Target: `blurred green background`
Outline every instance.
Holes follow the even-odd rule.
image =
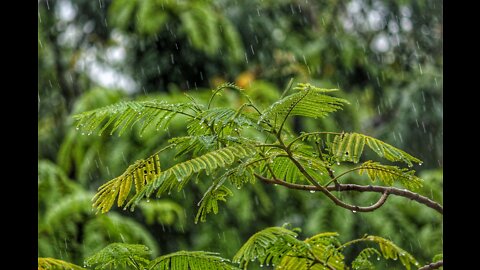
[[[426,184],[421,193],[442,203],[443,161],[443,90],[442,1],[428,0],[377,1],[361,0],[344,1],[226,0],[213,1],[151,0],[62,0],[52,1],[40,0],[38,8],[38,256],[60,258],[83,266],[83,259],[112,242],[142,243],[152,248],[156,256],[183,249],[220,252],[223,257],[230,259],[249,236],[267,226],[280,226],[287,222],[302,229],[302,238],[324,231],[338,231],[344,241],[370,234],[386,237],[413,254],[422,264],[441,252],[443,243],[442,217],[432,210],[401,198],[391,198],[385,206],[372,213],[355,213],[336,207],[321,195],[257,185],[240,190],[221,208],[219,214],[210,216],[206,223],[193,224],[196,206],[208,184],[201,189],[192,185],[168,198],[146,202],[134,212],[115,209],[105,215],[95,215],[91,208],[91,198],[101,184],[122,173],[128,165],[160,148],[169,137],[184,135],[184,125],[175,122],[166,133],[150,133],[141,137],[134,131],[121,136],[89,136],[74,129],[71,115],[127,99],[159,98],[174,102],[187,99],[184,92],[200,98],[209,94],[211,89],[224,82],[234,82],[260,103],[266,105],[275,101],[292,78],[297,82],[308,82],[324,88],[339,88],[351,104],[331,118],[323,120],[297,119],[292,123],[295,130],[355,131],[374,136],[405,150],[424,161],[423,166],[415,168]],[[352,202],[363,203],[376,200],[376,194],[344,194]],[[401,269],[399,263],[379,261],[377,269]],[[172,164],[172,157],[163,156],[162,164]],[[236,103],[233,97],[224,97],[225,102]],[[349,259],[360,250],[351,249]]]

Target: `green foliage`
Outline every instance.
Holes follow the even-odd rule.
[[[309,84],[299,84],[293,89],[299,91],[274,103],[265,111],[260,119],[262,121],[266,121],[266,119],[272,120],[274,122],[274,126],[281,125],[287,116],[302,116],[316,118],[326,117],[328,114],[336,111],[342,108],[344,104],[348,104],[347,100],[327,95],[325,94],[337,90],[335,89],[325,89],[316,87]]]
[[[373,181],[379,181],[388,186],[398,182],[409,190],[420,189],[422,180],[414,175],[416,171],[367,160],[358,167],[345,170],[334,178],[332,168],[340,165],[339,161],[359,163],[365,144],[375,152],[390,161],[402,161],[410,166],[420,160],[395,147],[369,136],[357,133],[319,132],[303,133],[297,137],[291,130],[282,130],[288,116],[323,117],[342,108],[348,101],[328,95],[335,90],[322,89],[306,84],[299,84],[294,88],[298,91],[281,99],[262,112],[242,89],[232,84],[224,84],[215,89],[205,105],[190,97],[191,102],[176,106],[172,103],[152,101],[134,101],[112,105],[76,115],[77,127],[90,132],[99,129],[104,130],[113,124],[112,133],[121,127],[120,133],[142,119],[146,119],[141,127],[141,131],[162,121],[160,112],[168,107],[169,113],[187,115],[186,136],[171,138],[166,146],[148,158],[138,160],[121,175],[101,186],[94,198],[93,206],[103,213],[108,212],[116,199],[118,207],[133,208],[139,204],[148,210],[148,202],[142,202],[143,197],[148,199],[155,191],[157,198],[172,190],[183,191],[191,178],[196,177],[194,184],[198,186],[208,184],[208,188],[198,203],[199,209],[195,217],[195,222],[205,222],[207,214],[219,212],[219,201],[225,202],[233,193],[228,184],[241,188],[246,184],[256,184],[255,178],[260,176],[290,183],[325,183],[354,171],[367,175]],[[245,269],[252,260],[259,260],[261,265],[275,265],[280,269],[346,269],[345,256],[342,252],[344,247],[357,242],[367,241],[379,243],[379,250],[364,249],[351,264],[355,269],[370,268],[374,265],[369,261],[373,254],[380,253],[387,259],[399,259],[406,269],[418,263],[411,255],[388,240],[373,235],[341,244],[336,233],[321,233],[303,241],[296,239],[297,233],[282,227],[272,227],[261,231],[251,237],[237,253],[233,260]],[[206,259],[214,254],[206,253],[180,253],[161,256],[150,263],[149,268],[163,269],[169,265],[181,268],[208,267],[232,267],[222,261]],[[228,89],[234,90],[245,103],[239,103],[237,108],[213,106],[215,98]],[[180,162],[167,161],[174,164],[167,169],[161,169],[160,164],[163,152],[173,148]],[[211,183],[198,182],[201,174],[213,179]],[[152,108],[152,104],[163,104],[153,111],[144,108]],[[135,183],[135,191],[132,196],[132,183]],[[336,135],[331,143],[330,134]],[[167,128],[169,121],[161,127]]]
[[[43,220],[43,224],[40,224],[40,227],[48,231],[52,231],[58,227],[63,227],[65,231],[69,232],[76,233],[77,228],[76,223],[91,213],[91,198],[93,194],[86,192],[78,192],[64,197],[47,211]]]
[[[127,268],[143,269],[149,263],[149,259],[151,252],[146,246],[142,245],[134,244],[116,243],[112,243],[93,255],[89,257],[85,260],[85,265],[94,269],[111,269],[112,267],[115,269],[123,268]]]
[[[312,269],[316,270],[333,269],[345,269],[344,256],[335,249],[340,244],[337,238],[338,234],[328,232],[326,233],[321,233],[314,236],[303,241],[306,246],[305,250],[298,250],[294,249],[288,253],[285,254],[277,269],[284,269],[288,270],[292,269]]]
[[[359,170],[359,174],[367,173],[368,176],[374,183],[377,179],[389,186],[393,185],[395,181],[400,181],[403,186],[410,190],[418,190],[422,185],[422,179],[414,175],[415,171],[404,168],[399,168],[396,166],[383,165],[377,162],[367,161],[361,165]]]
[[[233,262],[238,263],[246,270],[250,261],[258,260],[262,264],[270,264],[274,265],[278,263],[282,256],[287,252],[293,248],[292,245],[298,245],[299,240],[296,239],[297,233],[283,227],[271,227],[262,230],[256,233],[248,239],[235,255],[233,258]]]
[[[47,160],[38,160],[38,194],[39,208],[43,209],[44,208],[49,208],[52,206],[56,205],[59,199],[67,195],[81,190],[80,186],[69,178],[61,168],[52,162]]]
[[[159,257],[151,261],[147,269],[156,270],[205,270],[209,269],[216,270],[232,270],[237,268],[229,264],[229,260],[219,257],[217,253],[208,252],[200,251],[181,251]]]
[[[357,164],[363,151],[365,144],[378,155],[390,161],[401,161],[407,164],[411,167],[413,162],[422,164],[422,161],[397,148],[379,140],[362,134],[354,133],[341,133],[343,134],[336,135],[333,141],[330,151],[337,161],[349,161]]]
[[[374,182],[377,180],[379,180],[389,186],[393,186],[394,182],[398,180],[402,183],[403,186],[411,190],[418,190],[422,185],[422,179],[421,179],[414,175],[415,171],[404,168],[398,168],[397,166],[393,166],[383,165],[377,162],[367,161],[360,166],[358,173],[362,174],[366,172],[369,178]]]
[[[442,260],[443,260],[443,254],[439,254],[435,255],[432,259],[432,262],[436,262]]]
[[[377,243],[384,258],[396,260],[399,259],[400,261],[407,270],[411,270],[411,263],[415,266],[420,266],[419,264],[413,256],[401,248],[399,247],[389,240],[378,236],[369,235],[362,239]]]
[[[159,158],[157,154],[156,154],[144,160],[138,160],[125,171],[122,175],[110,181],[99,187],[98,192],[93,199],[94,201],[93,207],[97,208],[103,213],[108,212],[112,206],[116,198],[118,197],[117,204],[120,208],[122,206],[130,193],[132,185],[134,182],[136,193],[138,193],[143,190],[144,186],[152,181],[160,175],[161,171]]]
[[[143,119],[143,125],[141,129],[140,134],[144,132],[147,127],[154,127],[158,130],[167,126],[173,118],[179,114],[190,115],[184,111],[195,108],[189,104],[184,104],[180,103],[174,104],[169,104],[163,101],[149,101],[139,102],[132,101],[128,102],[122,102],[95,110],[82,113],[74,116],[74,119],[77,120],[77,129],[82,128],[87,134],[91,134],[100,127],[102,127],[98,134],[101,135],[107,128],[111,127],[110,136],[119,129],[119,136],[130,126]]]
[[[194,48],[211,56],[215,55],[219,49],[224,49],[228,52],[229,59],[233,62],[239,61],[243,55],[243,48],[240,36],[236,28],[227,17],[220,13],[207,1],[191,1],[187,2],[148,0],[144,1],[126,1],[119,0],[113,2],[109,10],[110,17],[113,24],[123,30],[128,31],[130,27],[131,22],[135,21],[135,30],[142,35],[149,36],[153,36],[157,35],[166,29],[171,31],[170,27],[174,27],[178,29],[179,35],[187,37]]]
[[[127,95],[133,97],[146,92],[148,99],[165,100],[171,104],[183,102],[179,94],[179,88],[199,99],[208,94],[203,88],[215,88],[221,80],[235,81],[250,95],[261,112],[279,96],[284,84],[291,78],[330,88],[346,89],[339,94],[353,103],[341,114],[330,114],[329,118],[311,119],[296,117],[285,123],[282,139],[289,143],[298,131],[355,130],[393,144],[411,154],[422,157],[425,165],[417,170],[424,183],[420,194],[442,202],[442,169],[430,174],[425,171],[443,164],[442,139],[442,34],[441,1],[354,1],[347,3],[336,1],[317,2],[307,1],[195,1],[149,0],[75,1],[39,1],[38,19],[39,79],[38,83],[39,131],[39,159],[56,161],[73,183],[89,191],[120,174],[134,161],[148,157],[172,137],[184,136],[184,127],[191,123],[198,131],[187,135],[203,138],[182,141],[182,146],[189,150],[183,154],[179,144],[174,148],[180,162],[232,144],[225,135],[248,137],[262,143],[276,143],[269,132],[254,133],[245,125],[236,132],[233,126],[223,129],[213,121],[213,129],[195,119],[176,117],[167,132],[157,133],[154,124],[146,127],[153,132],[139,137],[140,123],[126,129],[121,138],[102,136],[83,136],[70,127],[69,115],[107,105]],[[366,232],[384,236],[410,251],[421,261],[428,261],[442,249],[442,217],[421,205],[391,196],[383,207],[374,213],[355,214],[337,209],[318,192],[311,194],[263,184],[255,179],[255,174],[271,177],[267,164],[278,178],[293,183],[309,183],[281,149],[273,155],[271,147],[258,147],[259,152],[266,155],[265,163],[259,155],[235,163],[226,170],[232,172],[222,184],[235,192],[212,222],[196,226],[185,224],[181,234],[170,231],[170,226],[144,225],[155,234],[155,242],[161,243],[162,251],[185,249],[211,250],[221,248],[224,255],[232,255],[245,236],[260,228],[289,221],[305,228],[309,235],[322,231],[338,231],[347,239]],[[59,258],[82,264],[81,258],[97,247],[112,241],[135,243],[125,230],[117,234],[112,216],[143,222],[147,221],[143,205],[154,205],[157,201],[139,203],[141,212],[103,215],[82,214],[76,225],[80,234],[63,236],[65,228],[60,221],[51,235],[39,229],[39,256]],[[57,176],[49,179],[39,175],[39,226],[49,208],[76,191],[65,187]],[[336,172],[342,173],[350,164],[337,165],[322,147],[325,163],[318,162],[318,150],[311,148],[308,153],[299,153],[293,145],[292,152],[297,157],[302,155],[313,161],[311,172],[307,158],[300,164],[322,185],[330,180],[324,170],[329,167]],[[197,180],[170,197],[185,206],[194,206],[209,187],[218,183],[220,172],[207,176],[203,174],[192,175]],[[103,89],[90,92],[85,90],[102,83],[94,74],[97,64],[120,73],[117,78],[131,77],[137,85],[124,92]],[[361,204],[376,200],[379,194],[341,192],[340,199]],[[210,14],[203,20],[192,14],[196,30],[189,30],[180,17],[197,6]],[[244,101],[226,92],[215,104],[237,108]],[[159,156],[164,170],[177,162],[169,152]],[[184,217],[194,219],[196,207],[185,207]],[[376,43],[387,40],[388,51],[377,51]],[[124,52],[125,58],[113,61],[111,52]],[[341,180],[356,182],[358,175],[350,174]],[[249,107],[243,107],[242,115],[255,114]],[[213,41],[219,42],[215,53],[211,54]],[[217,20],[216,30],[205,24]],[[104,220],[112,220],[109,226],[99,226]],[[345,256],[350,260],[355,252],[346,251]],[[380,262],[375,265],[380,269],[390,269]],[[203,33],[194,44],[194,34]],[[83,100],[84,107],[71,106]],[[84,238],[90,238],[88,247],[84,247]],[[71,10],[67,20],[64,10]],[[231,61],[234,50],[237,61]],[[154,211],[160,216],[161,206]],[[101,99],[109,95],[117,99]],[[89,95],[95,91],[104,95]],[[386,185],[380,178],[377,184]],[[371,15],[379,20],[371,22]],[[276,168],[286,171],[280,174]]]
[[[179,114],[188,116],[187,132],[190,136],[176,137],[169,140],[170,144],[146,159],[138,160],[121,175],[101,186],[94,198],[93,206],[103,213],[108,212],[116,200],[118,206],[132,209],[145,197],[149,198],[155,190],[157,198],[166,192],[171,193],[172,189],[182,190],[194,174],[198,177],[202,171],[208,176],[215,175],[222,169],[229,169],[221,176],[216,178],[199,203],[200,208],[194,221],[205,221],[207,212],[218,213],[218,201],[226,201],[226,197],[234,194],[225,185],[226,178],[239,189],[244,183],[254,183],[255,174],[263,174],[292,183],[299,182],[311,183],[311,178],[324,183],[331,178],[331,162],[340,160],[358,163],[365,144],[371,148],[380,156],[392,161],[402,161],[411,166],[413,162],[422,162],[403,151],[372,137],[356,133],[337,133],[332,143],[328,143],[330,132],[305,133],[296,138],[290,131],[280,134],[288,116],[323,117],[342,108],[346,100],[328,95],[336,90],[323,89],[307,84],[298,84],[295,88],[296,92],[285,97],[274,103],[261,113],[243,89],[231,84],[222,84],[213,91],[205,106],[189,95],[190,103],[169,103],[165,101],[137,101],[123,102],[76,115],[77,127],[90,133],[100,128],[100,134],[111,125],[111,134],[120,128],[119,136],[129,126],[133,125],[143,119],[143,124],[140,128],[140,133],[150,126],[167,128],[171,118]],[[421,180],[414,175],[414,171],[367,161],[357,168],[361,174],[366,172],[372,181],[380,180],[391,187],[396,180],[409,189],[418,189],[421,185]],[[211,107],[215,98],[226,90],[233,90],[247,101],[237,108],[219,107]],[[159,153],[174,147],[177,151],[176,158],[183,158],[189,154],[193,157],[165,169],[160,168]],[[277,144],[263,144],[254,134],[264,133],[277,137]],[[327,135],[327,143],[322,150],[322,135]],[[314,146],[304,142],[305,139],[316,142]],[[135,193],[130,197],[133,181],[135,185]],[[288,147],[283,143],[282,136],[289,142]],[[242,134],[253,134],[248,137]]]
[[[206,219],[206,215],[212,212],[217,215],[218,211],[218,201],[226,202],[226,196],[232,196],[233,192],[225,186],[221,186],[217,187],[211,186],[209,190],[205,193],[203,197],[199,203],[199,209],[195,218],[195,222],[196,224],[199,220],[205,223]]]
[[[62,269],[67,270],[76,270],[85,269],[77,265],[57,259],[51,258],[40,258],[39,256],[38,261],[38,270],[58,270]]]
[[[371,261],[370,262],[370,257],[377,255],[378,260],[380,255],[381,257],[381,253],[376,249],[372,248],[364,248],[358,255],[354,260],[352,263],[352,269],[365,270],[374,270],[375,268]]]
[[[353,261],[351,265],[353,269],[375,269],[373,264],[370,260],[373,255],[382,255],[386,259],[400,260],[402,264],[407,270],[411,269],[411,265],[420,266],[412,255],[397,246],[390,241],[381,237],[369,235],[362,238],[353,240],[342,245],[338,239],[338,233],[327,232],[318,234],[303,241],[297,239],[297,233],[282,227],[270,227],[256,233],[242,246],[233,259],[233,262],[240,263],[240,266],[246,269],[250,261],[258,260],[261,266],[266,265],[276,266],[276,269],[282,269],[287,270],[292,269],[348,269],[345,264],[342,252],[345,247],[359,242],[368,241],[377,243],[380,249],[376,249],[371,247],[363,249]]]

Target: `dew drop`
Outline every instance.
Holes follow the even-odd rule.
[[[310,193],[315,193],[315,190],[310,190]]]

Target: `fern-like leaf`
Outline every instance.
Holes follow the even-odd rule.
[[[370,259],[373,255],[377,255],[378,260],[381,255],[381,254],[377,249],[373,248],[364,248],[354,260],[352,263],[352,269],[357,270],[375,270],[375,268],[373,264],[370,260]]]
[[[254,147],[247,145],[237,145],[222,148],[218,150],[210,152],[196,158],[183,162],[179,163],[160,173],[157,179],[146,184],[144,188],[133,197],[127,205],[133,208],[145,196],[150,196],[153,191],[157,189],[157,197],[160,197],[166,191],[171,192],[172,189],[176,187],[179,192],[185,185],[193,174],[204,171],[208,175],[212,173],[219,168],[224,168],[233,164],[236,160],[250,156],[256,153]]]
[[[206,215],[212,212],[217,215],[218,211],[218,201],[222,201],[226,202],[226,196],[232,196],[233,192],[225,186],[221,186],[217,188],[211,187],[205,194],[199,203],[199,209],[195,218],[195,223],[198,223],[198,221],[205,222],[206,220]]]
[[[285,255],[278,266],[279,269],[290,270],[298,270],[302,269],[309,270],[322,270],[333,269],[344,269],[344,256],[336,249],[340,244],[338,238],[338,233],[330,232],[324,232],[326,233],[321,233],[305,240],[304,242],[308,249],[302,250],[292,250]]]
[[[103,213],[108,212],[111,208],[116,198],[118,197],[117,203],[118,207],[123,206],[132,188],[132,183],[135,185],[136,193],[140,192],[144,187],[147,184],[151,182],[159,176],[161,172],[160,163],[158,153],[148,158],[136,161],[133,165],[129,166],[127,170],[120,176],[100,186],[97,193],[93,199],[94,200],[93,207],[96,208]]]
[[[377,162],[367,161],[361,165],[359,170],[359,174],[367,173],[368,176],[374,183],[377,179],[389,186],[392,186],[396,181],[400,181],[400,183],[408,189],[413,190],[419,189],[422,185],[422,179],[414,175],[415,171],[397,167],[398,166],[383,165]]]
[[[263,121],[267,119],[274,120],[284,120],[285,117],[290,116],[303,116],[317,118],[325,117],[325,116],[342,108],[344,104],[348,104],[347,100],[327,95],[325,93],[337,91],[333,89],[324,89],[313,86],[309,84],[298,84],[294,89],[299,91],[272,104],[263,114],[259,120]]]
[[[225,176],[237,189],[240,189],[245,183],[249,183],[254,184],[256,180],[255,176],[254,175],[254,167],[258,166],[258,161],[254,159],[253,160],[253,161],[248,160],[244,162],[238,166],[228,171]]]
[[[365,145],[366,145],[378,155],[390,161],[401,161],[411,166],[413,162],[421,164],[422,161],[399,149],[380,140],[363,134],[355,133],[341,133],[343,134],[336,135],[331,146],[330,151],[337,161],[348,161],[358,163]]]
[[[270,264],[274,265],[278,263],[285,254],[295,246],[302,246],[303,242],[296,239],[298,233],[283,227],[270,227],[253,234],[248,240],[239,250],[233,258],[233,263],[239,263],[242,268],[247,269],[248,263],[251,261],[257,260],[262,264]]]
[[[384,258],[396,260],[399,259],[400,261],[407,270],[411,270],[411,263],[415,266],[419,266],[419,264],[413,256],[406,251],[402,249],[389,240],[378,236],[368,235],[363,239],[377,243]]]
[[[188,110],[194,110],[194,106],[189,103],[183,103],[171,104],[161,101],[126,101],[122,102],[79,114],[73,116],[77,123],[77,129],[81,129],[88,134],[100,129],[98,135],[101,135],[107,128],[111,127],[110,136],[119,129],[119,137],[127,128],[132,126],[139,121],[143,119],[143,124],[140,130],[140,135],[149,127],[154,127],[158,129],[167,127],[172,118],[180,114],[195,117],[185,112]]]
[[[43,258],[39,257],[38,260],[38,270],[82,270],[86,269],[77,265],[61,260],[53,258]]]
[[[200,135],[198,136],[190,136],[176,137],[169,140],[169,143],[175,144],[177,151],[175,157],[183,156],[189,153],[193,156],[197,156],[203,152],[207,151],[213,151],[218,141],[218,136],[214,135]]]
[[[85,265],[93,268],[94,269],[111,269],[112,267],[115,269],[125,267],[125,268],[130,267],[137,269],[142,269],[147,266],[150,261],[149,258],[151,252],[147,246],[136,244],[112,243],[93,255],[89,257],[85,260]]]
[[[223,258],[218,256],[217,257],[218,253],[207,252],[203,251],[181,251],[162,256],[155,259],[151,261],[147,268],[147,269],[152,270],[233,270],[238,268],[229,264],[229,260]]]

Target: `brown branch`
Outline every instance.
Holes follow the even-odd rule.
[[[424,270],[437,269],[443,266],[443,260],[440,260],[440,261],[423,266],[417,270]]]
[[[328,186],[324,188],[330,191],[348,191],[371,192],[383,193],[385,192],[402,197],[408,198],[431,208],[442,214],[443,214],[443,207],[438,203],[426,197],[410,191],[403,189],[393,187],[375,186],[370,185],[366,186],[359,185],[353,184],[340,184],[337,186]],[[260,175],[255,174],[256,177],[262,181],[268,184],[275,184],[284,186],[291,189],[303,190],[316,191],[322,191],[322,189],[312,185],[303,185],[290,183],[277,179],[272,179],[266,178]]]
[[[370,206],[364,207],[353,205],[348,204],[342,201],[336,197],[325,188],[321,186],[317,187],[318,186],[312,186],[292,184],[287,182],[276,179],[269,179],[257,174],[254,174],[257,178],[267,183],[272,184],[277,184],[288,187],[293,189],[314,190],[318,190],[324,193],[328,197],[337,205],[343,208],[345,208],[354,212],[371,212],[381,207],[386,201],[389,194],[389,190],[385,190],[382,195],[376,203]],[[295,188],[299,186],[304,187],[309,187],[307,188]],[[332,187],[336,190],[339,187]]]

